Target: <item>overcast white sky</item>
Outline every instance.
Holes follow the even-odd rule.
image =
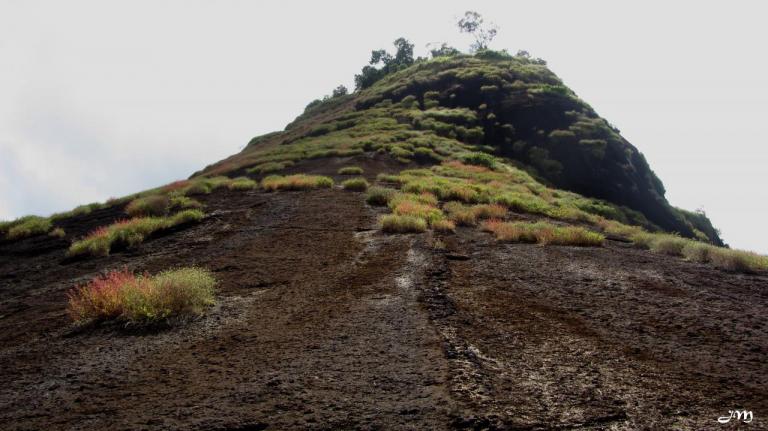
[[[401,35],[416,43],[418,54],[426,54],[425,43],[444,40],[464,50],[470,41],[456,31],[454,20],[467,9],[477,10],[501,28],[492,48],[524,49],[547,60],[552,70],[644,153],[665,184],[671,204],[689,209],[704,208],[731,246],[768,253],[768,124],[768,72],[766,10],[762,2],[742,1],[701,2],[537,1],[389,1],[381,2],[303,1],[18,1],[0,0],[0,220],[31,213],[44,214],[137,191],[181,178],[240,149],[253,136],[284,128],[310,101],[342,83],[352,88],[353,75],[366,62],[372,49],[390,46]]]

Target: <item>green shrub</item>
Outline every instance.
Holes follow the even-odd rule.
[[[138,198],[133,200],[126,206],[125,211],[127,214],[133,217],[142,216],[162,216],[167,214],[170,208],[170,201],[169,197],[163,194],[156,194]]]
[[[354,166],[350,166],[348,167],[343,167],[338,170],[338,174],[343,175],[360,175],[364,172],[362,168]]]
[[[404,215],[388,214],[390,215],[385,215],[380,218],[380,223],[384,232],[389,233],[418,233],[426,231],[427,227],[427,222],[422,218]]]
[[[366,201],[369,205],[378,206],[384,206],[388,204],[390,200],[397,192],[396,190],[388,188],[374,186],[374,187],[369,188],[366,197]]]
[[[69,294],[68,312],[73,321],[80,323],[91,321],[100,321],[115,320],[136,323],[151,323],[177,316],[200,314],[209,306],[214,304],[214,288],[217,283],[211,272],[198,268],[192,267],[164,271],[154,276],[144,275],[136,275],[126,269],[121,271],[114,271],[92,280],[87,284],[75,287]]]
[[[354,179],[349,179],[342,182],[342,186],[345,190],[356,191],[364,191],[368,188],[369,184],[364,178],[352,178]]]

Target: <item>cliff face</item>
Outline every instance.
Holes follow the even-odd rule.
[[[691,237],[705,238],[718,246],[723,243],[706,217],[678,210],[667,202],[662,182],[651,169],[643,155],[614,128],[568,88],[544,65],[527,59],[488,53],[484,58],[462,56],[441,58],[421,63],[386,77],[369,88],[354,94],[331,99],[308,109],[283,131],[254,139],[242,153],[206,169],[205,173],[226,173],[276,158],[273,149],[265,159],[264,152],[282,145],[284,152],[292,152],[295,160],[384,150],[394,157],[426,165],[438,162],[441,156],[454,154],[459,146],[489,153],[512,162],[546,184],[627,207],[643,215],[630,221]],[[432,153],[413,151],[420,146],[418,139],[430,139]]]

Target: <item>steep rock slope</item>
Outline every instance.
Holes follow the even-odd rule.
[[[728,410],[745,406],[757,412],[768,409],[765,396],[768,330],[762,317],[768,312],[768,274],[737,274],[634,248],[624,241],[609,240],[599,248],[501,243],[475,228],[458,228],[455,234],[386,235],[379,232],[376,218],[387,210],[365,204],[363,194],[337,189],[293,192],[231,191],[224,188],[199,196],[209,215],[199,223],[151,237],[135,248],[75,260],[66,257],[68,241],[44,235],[0,244],[0,418],[4,429],[149,429],[153,430],[354,429],[707,429]],[[66,314],[66,293],[73,285],[108,270],[123,268],[153,272],[188,264],[210,268],[220,281],[216,306],[204,317],[173,328],[146,332],[111,326],[72,328]],[[368,181],[393,169],[392,160],[360,155],[304,162],[302,171],[344,179],[335,171],[351,164],[365,167]],[[76,235],[123,217],[124,204],[71,218],[65,226]],[[513,213],[515,220],[533,216]]]
[[[460,57],[424,62],[387,77],[363,92],[315,104],[283,131],[254,139],[243,152],[210,166],[186,180],[46,218],[26,219],[0,225],[0,425],[9,430],[48,429],[252,430],[271,429],[618,429],[709,429],[731,409],[766,411],[768,332],[768,258],[710,246],[720,240],[704,215],[676,210],[664,201],[662,188],[638,153],[540,64],[517,58]],[[188,265],[209,269],[218,281],[214,304],[201,316],[158,326],[135,326],[107,321],[74,325],[67,314],[67,295],[73,287],[106,272],[123,269],[151,273]],[[383,220],[407,220],[415,233],[386,233]],[[651,231],[661,228],[698,238],[697,242]],[[138,219],[154,229],[139,232],[131,229]],[[125,221],[142,210],[159,212]]]

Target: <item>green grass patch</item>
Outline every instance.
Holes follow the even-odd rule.
[[[342,186],[345,190],[356,191],[365,191],[369,187],[369,183],[365,179],[361,177],[362,178],[355,178],[346,180],[342,182]]]
[[[167,195],[161,194],[140,197],[133,200],[125,207],[125,213],[133,217],[146,216],[163,216],[167,214],[171,206],[170,199]]]
[[[393,189],[382,187],[375,186],[369,188],[366,197],[366,201],[369,205],[378,206],[383,206],[387,205],[394,195],[399,192]]]
[[[168,217],[139,217],[117,222],[111,225],[98,228],[82,239],[73,243],[68,250],[68,256],[90,255],[101,256],[107,256],[114,247],[119,246],[133,247],[141,243],[152,233],[181,224],[200,221],[205,216],[202,211],[195,209],[188,209]]]
[[[202,209],[204,205],[200,202],[192,198],[184,196],[175,196],[170,199],[171,208],[178,209]]]
[[[364,170],[362,168],[354,166],[350,166],[346,167],[343,167],[338,170],[338,174],[343,175],[359,175],[363,174]]]
[[[263,174],[276,172],[284,169],[293,165],[293,161],[288,160],[280,162],[267,162],[259,164],[253,167],[246,170],[247,173],[252,174]]]
[[[34,235],[45,234],[52,228],[52,221],[48,218],[33,216],[26,216],[11,222],[4,222],[4,226],[0,226],[0,231],[5,230],[7,239],[12,240],[16,240],[29,237]]]
[[[387,215],[381,216],[380,221],[382,231],[389,233],[420,233],[426,231],[427,227],[427,222],[422,218],[406,215],[389,214]]]

